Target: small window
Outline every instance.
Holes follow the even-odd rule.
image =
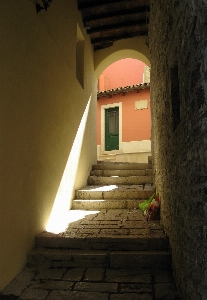
[[[84,38],[79,26],[78,24],[77,27],[77,36],[76,53],[76,77],[80,84],[84,87]]]
[[[181,119],[180,116],[180,100],[179,83],[178,72],[178,68],[177,66],[173,68],[172,67],[170,77],[171,75],[171,94],[172,108],[173,126],[173,131],[175,131],[179,124]]]

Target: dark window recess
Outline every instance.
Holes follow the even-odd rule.
[[[180,122],[180,101],[179,84],[178,73],[178,69],[179,68],[175,67],[171,69],[171,93],[172,107],[173,125],[173,131],[175,131]]]

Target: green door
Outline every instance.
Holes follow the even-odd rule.
[[[105,150],[108,151],[115,150],[119,150],[119,107],[113,107],[115,108],[110,108],[105,110]]]

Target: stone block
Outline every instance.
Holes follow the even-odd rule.
[[[83,277],[86,269],[84,268],[72,268],[70,269],[69,269],[63,277],[63,280],[76,281],[80,281]]]
[[[29,300],[46,300],[47,297],[49,292],[45,290],[39,289],[33,289],[29,288],[25,290],[20,297],[20,299]]]
[[[13,281],[8,285],[6,287],[3,291],[4,296],[5,295],[9,295],[11,294],[15,296],[20,296],[22,292],[29,284],[34,277],[35,275],[35,270],[30,268],[28,268],[26,267],[22,272],[17,275]]]
[[[65,279],[59,280],[44,280],[40,279],[42,280],[33,281],[31,282],[30,289],[35,289],[52,290],[71,290],[74,284],[74,282],[66,281],[63,280]]]
[[[151,274],[149,270],[142,270],[142,272],[139,271],[131,268],[132,269],[123,268],[125,269],[112,269],[107,268],[106,271],[105,276],[105,280],[108,282],[131,283],[135,283],[150,284],[152,280]]]
[[[102,281],[104,277],[105,272],[105,268],[88,268],[85,273],[84,275],[84,279],[82,280],[87,281]]]
[[[46,269],[39,272],[38,273],[35,277],[36,280],[41,279],[47,279],[60,280],[63,276],[65,274],[66,270],[65,268],[49,268],[51,269]]]
[[[109,298],[109,294],[107,293],[89,292],[71,291],[52,291],[49,295],[47,299],[48,300],[55,300],[59,299],[64,300],[80,300],[84,299],[91,300],[108,300]]]
[[[162,299],[169,300],[179,300],[180,298],[178,294],[177,290],[174,284],[170,283],[156,283],[155,285],[154,283],[155,299],[158,300],[164,300]]]
[[[115,294],[111,295],[110,300],[153,300],[153,296],[152,294],[148,294],[132,293],[124,293],[122,294]]]
[[[168,252],[156,251],[157,252],[149,251],[130,251],[129,253],[118,251],[116,252],[111,252],[110,255],[110,267],[115,268],[130,268],[128,267],[140,269],[139,268],[169,269],[171,265],[171,256]]]
[[[84,266],[85,268],[92,267],[106,267],[109,265],[109,261],[107,253],[100,251],[77,251],[79,250],[75,251],[74,250],[71,260],[64,260],[54,261],[52,265],[53,267],[58,268],[62,267],[73,268],[82,267]]]
[[[119,289],[120,293],[151,293],[151,294],[153,293],[153,289],[152,284],[148,284],[144,283],[140,284],[136,283],[122,283],[119,285]]]
[[[118,291],[118,285],[117,283],[113,283],[97,282],[92,282],[94,283],[88,282],[77,282],[74,287],[74,291],[81,291],[94,292],[111,293],[117,293]]]

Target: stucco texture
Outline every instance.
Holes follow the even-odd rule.
[[[90,167],[96,160],[96,146],[94,125],[96,121],[96,88],[97,81],[93,75],[93,50],[85,30],[82,25],[81,16],[77,9],[77,4],[75,0],[67,1],[54,1],[47,12],[42,11],[37,15],[34,1],[14,0],[1,0],[0,5],[1,16],[0,21],[0,74],[1,96],[0,104],[1,152],[0,160],[1,172],[0,232],[1,241],[0,246],[0,291],[4,288],[23,267],[26,261],[28,251],[33,247],[35,234],[45,230],[53,206],[61,179],[80,123],[89,99],[91,99],[88,115],[85,124],[85,135],[78,145],[80,156],[78,162],[78,167],[66,196],[68,200],[68,209],[74,193],[74,189],[83,186],[86,182]],[[76,54],[77,22],[80,27],[85,40],[84,90],[76,78],[75,52]]]

